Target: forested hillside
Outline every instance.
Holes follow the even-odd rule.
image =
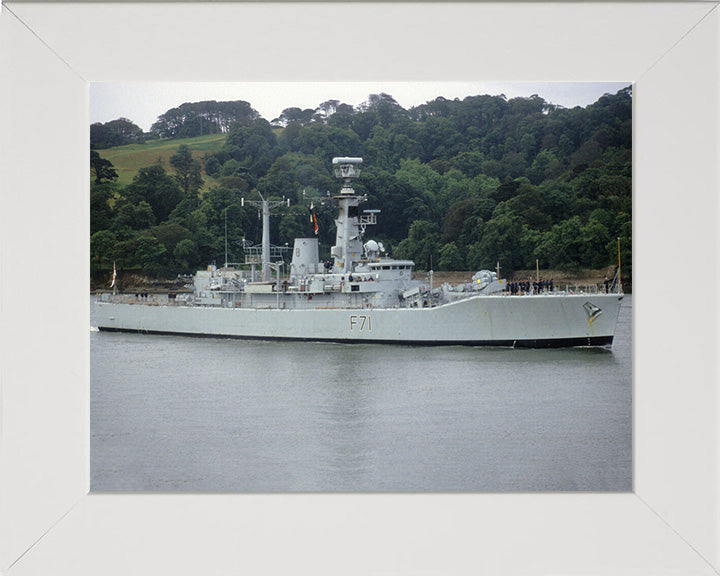
[[[113,121],[124,131],[118,137],[106,123],[91,126],[91,263],[93,272],[111,269],[115,260],[119,269],[170,276],[224,260],[226,220],[230,261],[242,261],[241,238],[259,243],[261,222],[256,208],[241,205],[241,197],[256,199],[259,191],[265,196],[290,198],[292,204],[272,218],[272,240],[278,246],[313,233],[308,208],[312,201],[318,216],[322,257],[327,257],[334,240],[334,209],[326,199],[338,191],[341,183],[332,176],[331,161],[334,156],[363,156],[364,170],[354,189],[369,196],[365,208],[381,210],[377,226],[368,229],[368,236],[382,241],[392,256],[414,259],[419,269],[454,270],[494,269],[498,261],[504,273],[535,268],[536,258],[542,268],[598,268],[616,263],[619,237],[624,277],[631,275],[632,157],[631,91],[629,87],[586,107],[567,109],[551,105],[538,96],[508,99],[503,96],[474,96],[450,101],[443,98],[406,110],[387,94],[372,95],[357,108],[332,99],[313,109],[289,108],[271,122],[260,117],[247,102],[208,102],[185,104],[160,116],[149,134],[138,133],[129,120]],[[165,151],[119,183],[111,146],[152,147],[158,137]],[[209,148],[193,149],[193,140],[180,140],[211,134],[224,135]]]

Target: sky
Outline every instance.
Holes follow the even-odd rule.
[[[569,108],[590,105],[605,93],[613,94],[630,84],[626,82],[571,83],[553,82],[437,82],[325,82],[303,83],[295,82],[211,83],[157,83],[104,82],[90,84],[90,123],[106,122],[122,117],[130,119],[146,132],[162,113],[185,102],[245,100],[267,120],[271,121],[279,116],[284,109],[294,107],[315,109],[322,102],[333,99],[355,106],[367,100],[369,94],[389,94],[405,109],[425,103],[441,96],[449,100],[484,94],[496,95],[503,94],[509,98],[537,94],[548,102]]]

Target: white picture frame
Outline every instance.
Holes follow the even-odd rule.
[[[718,336],[718,96],[720,15],[715,2],[615,3],[304,4],[204,3],[6,3],[0,15],[0,290],[2,436],[0,492],[0,572],[14,576],[46,574],[424,574],[716,574],[720,567]],[[379,80],[467,80],[632,81],[634,110],[634,491],[626,494],[248,495],[89,495],[89,282],[88,81]]]

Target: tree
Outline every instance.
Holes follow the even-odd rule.
[[[184,240],[190,238],[191,234],[188,229],[176,222],[171,222],[169,223],[161,224],[150,229],[151,235],[157,239],[162,244],[163,244],[169,253],[173,253],[175,246]]]
[[[580,241],[582,246],[580,250],[581,265],[596,268],[608,265],[610,258],[607,250],[607,246],[611,239],[607,227],[596,220],[591,220],[581,228]]]
[[[514,212],[504,203],[498,205],[493,214],[492,218],[484,225],[481,239],[470,247],[468,255],[468,264],[471,269],[493,269],[498,261],[507,272],[522,268],[526,258],[522,246],[523,229],[521,217]]]
[[[276,137],[270,124],[265,119],[259,119],[247,124],[239,124],[234,127],[229,134],[225,144],[226,149],[231,158],[236,159],[253,179],[252,185],[265,174],[278,154]]]
[[[95,183],[98,184],[104,180],[109,181],[117,180],[118,175],[114,168],[113,164],[108,160],[101,157],[97,151],[91,149],[90,154],[91,175],[94,171],[95,177]]]
[[[104,269],[109,263],[118,240],[115,234],[108,230],[100,230],[92,235],[90,239],[90,250],[91,258],[94,263],[97,270]]]
[[[339,100],[332,99],[323,102],[316,108],[315,112],[319,115],[321,119],[325,122],[335,113],[340,102]]]
[[[482,166],[485,160],[485,155],[479,150],[463,151],[452,159],[453,164],[466,175],[471,177],[475,177],[483,173]]]
[[[376,116],[380,124],[387,127],[399,118],[406,115],[406,111],[397,103],[393,97],[384,93],[378,94],[370,94],[367,101],[360,105],[361,112],[373,111]]]
[[[131,184],[126,189],[126,193],[130,201],[136,204],[143,201],[149,204],[158,222],[165,221],[182,198],[182,192],[176,180],[169,175],[160,164],[145,168],[141,168]]]
[[[419,215],[426,211],[423,219],[433,219],[437,218],[436,198],[444,183],[443,177],[429,166],[417,160],[406,160],[401,162],[401,167],[395,173],[395,177],[398,183],[404,185],[408,192],[406,212],[410,217]]]
[[[286,127],[291,124],[297,124],[301,126],[309,125],[313,120],[316,111],[312,109],[305,109],[305,110],[295,107],[293,107],[284,109],[279,117],[272,120],[272,125],[275,126]]]
[[[355,109],[350,105],[343,103],[337,105],[334,113],[329,118],[327,124],[335,127],[345,129],[350,129],[352,125],[354,117],[356,113]]]
[[[443,220],[441,241],[446,245],[449,243],[454,243],[460,235],[463,229],[464,224],[473,212],[475,205],[475,200],[469,199],[453,203],[447,211]]]
[[[399,258],[405,258],[413,260],[419,269],[429,270],[438,263],[439,241],[440,234],[437,225],[431,222],[422,220],[415,220],[410,227],[408,238],[400,242],[396,248],[395,252],[395,256]]]
[[[217,158],[217,157],[209,155],[205,157],[205,170],[206,174],[212,177],[215,177],[221,169],[222,165]]]
[[[130,203],[123,204],[117,211],[113,219],[111,226],[112,230],[118,234],[118,236],[126,238],[132,235],[132,231],[142,230],[146,229],[155,224],[155,217],[151,207],[146,201],[140,201],[137,205]]]
[[[589,165],[593,162],[602,158],[602,149],[599,143],[595,139],[585,141],[575,153],[571,157],[571,165],[576,166],[580,165],[584,166]]]
[[[191,103],[185,103],[162,114],[151,128],[151,134],[157,138],[186,138],[209,134],[229,132],[233,125],[241,123],[250,123],[260,117],[247,101],[207,101]]]
[[[164,245],[159,242],[157,238],[150,236],[141,236],[136,239],[135,259],[141,266],[144,272],[152,274],[158,274],[163,269],[164,261],[167,251]]]
[[[114,212],[109,202],[116,192],[116,185],[112,182],[105,182],[98,184],[92,183],[90,191],[90,224],[91,234],[101,230],[110,228]]]
[[[579,217],[575,216],[567,220],[555,225],[551,230],[544,234],[536,252],[536,257],[550,268],[569,269],[576,269],[581,265],[582,233],[582,223]]]
[[[453,241],[442,246],[439,253],[438,263],[437,266],[438,270],[451,271],[464,270],[464,260],[457,246]]]
[[[91,149],[101,149],[124,145],[132,143],[140,143],[145,141],[145,135],[141,128],[126,118],[120,118],[103,124],[101,123],[95,123],[90,126],[90,145]]]
[[[292,246],[292,243],[296,237],[308,237],[312,236],[311,226],[309,222],[308,211],[307,207],[299,205],[295,205],[286,210],[285,214],[281,216],[278,228],[278,240],[281,245],[286,243]]]
[[[189,271],[198,265],[199,258],[199,254],[197,246],[193,240],[189,239],[184,239],[177,243],[173,251],[173,255],[176,261],[184,271]]]
[[[557,177],[561,173],[562,167],[560,162],[552,152],[548,150],[542,150],[535,158],[528,172],[528,176],[533,184],[538,184],[549,178]]]
[[[310,188],[323,191],[331,189],[334,183],[322,161],[315,156],[300,153],[290,152],[276,159],[268,171],[266,177],[262,178],[258,185],[261,190],[272,195],[286,196],[300,200],[302,196],[302,190]]]
[[[170,162],[176,172],[175,178],[183,191],[185,198],[189,197],[191,193],[195,193],[203,184],[201,173],[201,166],[199,161],[193,158],[190,150],[187,145],[182,144],[174,155],[170,157]]]

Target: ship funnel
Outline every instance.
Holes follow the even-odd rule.
[[[322,271],[319,259],[318,238],[296,238],[294,244],[293,255],[290,272],[291,280],[296,280],[308,274],[314,274]]]

